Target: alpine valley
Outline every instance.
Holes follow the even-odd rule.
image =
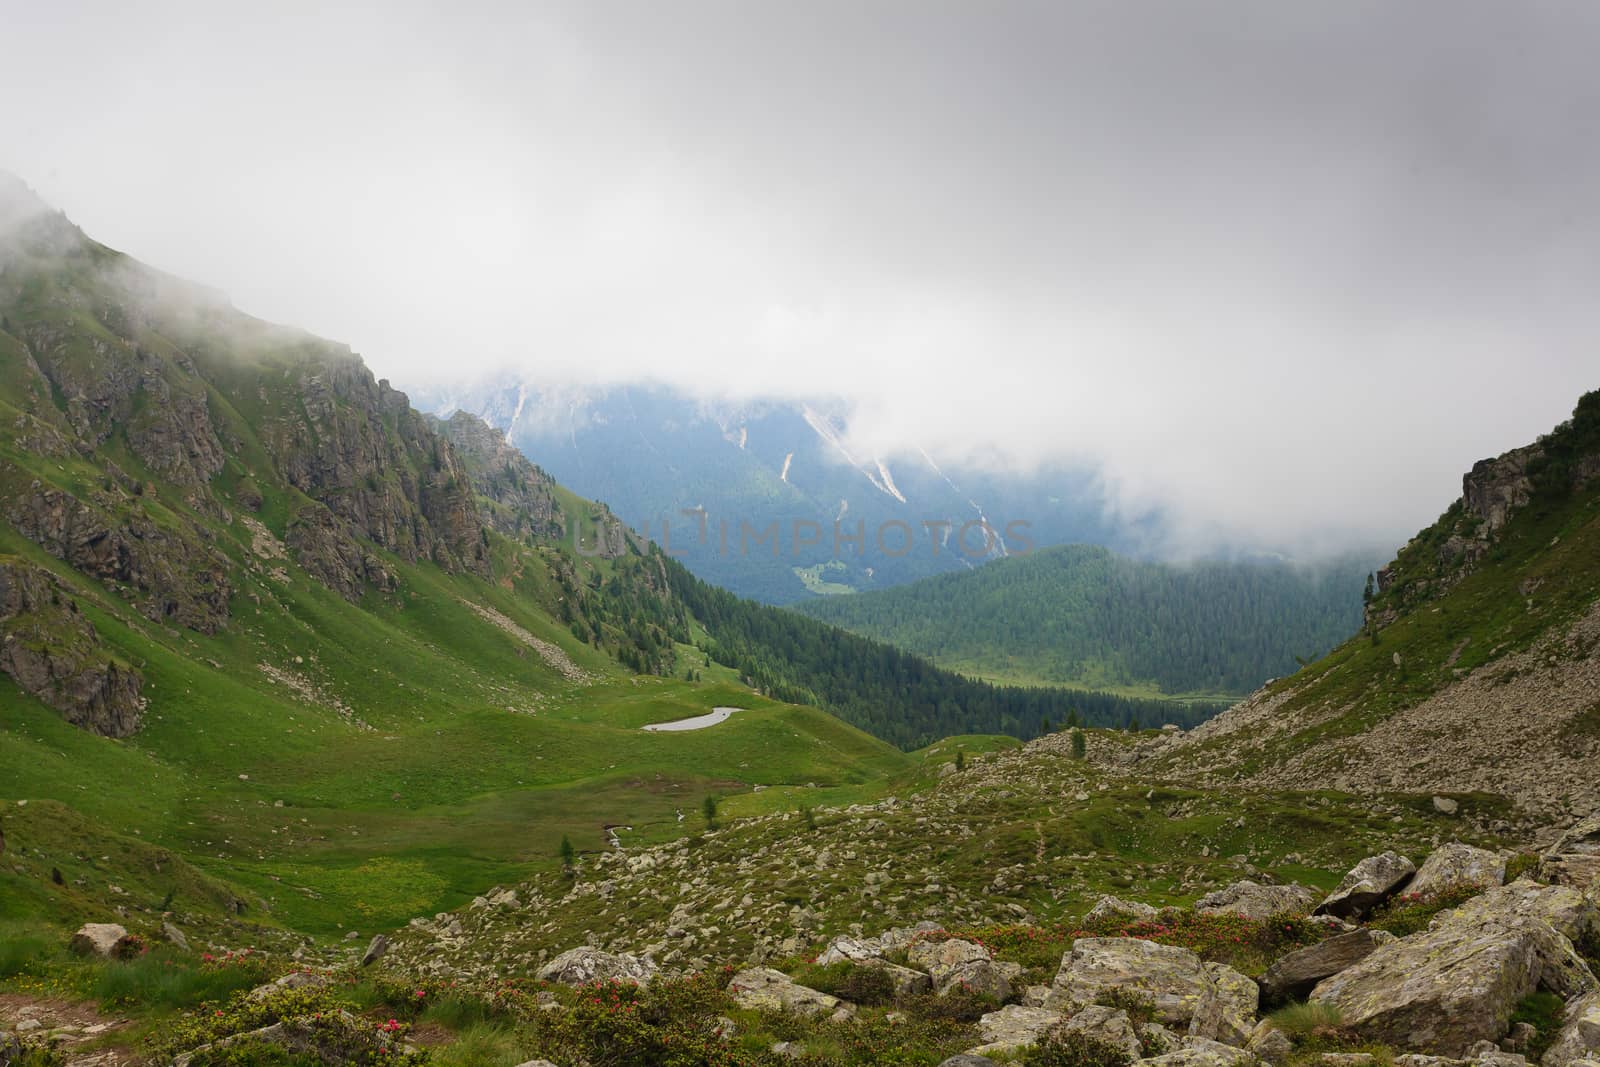
[[[1140,555],[1149,530],[1107,521],[1090,471],[1054,471],[1043,481],[853,456],[826,405],[772,403],[719,413],[663,388],[619,387],[577,400],[517,385],[412,402],[344,346],[248,316],[219,295],[99,244],[12,177],[0,179],[0,1065],[535,1065],[1024,1064],[1082,1067],[1597,1067],[1600,1049],[1600,391],[1537,442],[1466,467],[1462,495],[1380,569],[1357,556],[1319,571],[1252,557],[1175,566]],[[795,558],[669,554],[657,519],[693,505],[754,523],[1029,517],[1038,551],[908,555],[895,564],[833,563],[832,544]]]

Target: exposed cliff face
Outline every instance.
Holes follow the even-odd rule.
[[[114,483],[91,495],[89,502],[35,480],[23,487],[15,476],[5,479],[5,518],[24,536],[73,568],[120,589],[149,620],[213,634],[227,623],[231,590],[227,557],[206,542],[204,527],[192,524],[162,528],[145,511],[143,496],[153,490],[133,495]]]
[[[488,566],[487,550],[466,474],[449,442],[433,432],[424,416],[412,410],[404,394],[375,379],[358,358],[348,355],[305,363],[294,369],[291,388],[296,403],[280,407],[276,417],[259,431],[285,482],[322,504],[334,521],[301,511],[293,525],[306,527],[288,538],[303,566],[349,597],[357,592],[347,581],[353,572],[373,581],[379,565],[350,566],[368,553],[356,542],[364,539],[410,562],[432,560],[448,571],[463,569],[486,575]]]
[[[108,737],[125,737],[137,730],[144,705],[139,693],[143,679],[137,670],[116,661],[103,647],[94,628],[71,599],[63,594],[44,570],[16,560],[0,559],[0,669],[12,677],[19,687],[62,713],[69,722]]]
[[[556,499],[554,480],[507,443],[504,436],[482,420],[466,412],[457,412],[449,420],[435,420],[435,426],[451,443],[463,463],[479,501],[481,520],[506,536],[522,541],[549,540],[565,537],[567,519]]]

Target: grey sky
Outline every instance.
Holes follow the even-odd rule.
[[[614,381],[648,376],[715,392],[838,392],[861,405],[856,427],[884,451],[904,444],[1028,463],[1046,456],[1090,457],[1104,466],[1114,502],[1168,504],[1195,530],[1297,544],[1402,539],[1443,509],[1469,461],[1532,439],[1600,379],[1600,6],[1589,2],[964,2],[691,2],[371,5],[37,4],[0,0],[7,59],[0,67],[0,165],[16,171],[102,241],[228,292],[243,309],[349,342],[399,385],[508,368],[555,379]]]

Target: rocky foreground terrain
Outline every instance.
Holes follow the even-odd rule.
[[[509,890],[390,942],[380,935],[347,965],[298,966],[177,1027],[155,1045],[154,1061],[173,1064],[311,1062],[696,1063],[1065,1063],[1104,1067],[1288,1067],[1458,1067],[1591,1067],[1600,1055],[1600,816],[1576,825],[1538,857],[1446,842],[1417,863],[1391,850],[1355,864],[1331,892],[1241,879],[1180,908],[1103,896],[1072,922],[966,926],[926,920],[862,935],[860,927],[807,941],[821,950],[777,956],[760,944],[745,959],[687,960],[681,950],[625,952],[580,945],[546,958],[526,983],[484,966],[460,972],[440,943],[466,940],[478,916],[521,906]],[[510,1035],[499,1059],[450,1060],[451,1046],[431,1047],[438,1034],[402,1021],[435,998],[476,1004]],[[0,1064],[27,1063],[53,1038],[71,1048],[93,1037],[70,1025],[52,1030],[31,1010],[0,1043]],[[80,929],[73,945],[84,954],[111,956],[131,950],[125,928],[101,923]],[[697,930],[668,930],[667,940],[703,946]],[[362,1011],[359,989],[379,1010]]]

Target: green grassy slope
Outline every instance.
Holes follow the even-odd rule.
[[[931,577],[906,586],[845,597],[823,598],[797,604],[794,610],[927,657],[945,667],[990,680],[1019,684],[1086,687],[1148,695],[1216,697],[1246,693],[1266,679],[1294,670],[1297,657],[1312,660],[1346,638],[1360,624],[1360,586],[1370,566],[1354,558],[1315,568],[1260,562],[1204,562],[1177,566],[1122,559],[1099,547],[1072,544],[1001,560],[973,571]]]
[[[577,554],[563,538],[508,538],[478,520],[467,468],[446,441],[342,347],[261,323],[89,240],[58,216],[45,214],[24,234],[0,235],[0,562],[31,575],[92,627],[99,655],[140,676],[145,704],[138,732],[118,740],[73,725],[10,678],[0,675],[0,800],[31,802],[4,815],[8,850],[64,869],[89,863],[59,857],[65,826],[82,856],[104,855],[97,890],[54,883],[41,863],[0,864],[0,912],[75,921],[119,883],[146,923],[169,892],[171,909],[198,922],[221,921],[214,895],[247,902],[249,918],[317,934],[380,929],[462,902],[489,885],[554,865],[563,834],[584,850],[604,847],[609,824],[642,841],[667,833],[711,791],[785,784],[853,788],[903,772],[910,758],[825,713],[770,701],[737,684],[669,678],[690,628],[659,582],[659,566],[635,547],[602,559]],[[697,715],[720,703],[750,709],[710,731],[660,735],[639,730],[644,723]],[[554,489],[556,514],[593,530],[605,508]],[[120,860],[133,840],[183,861],[163,874]],[[59,644],[33,611],[27,640],[48,651]]]

